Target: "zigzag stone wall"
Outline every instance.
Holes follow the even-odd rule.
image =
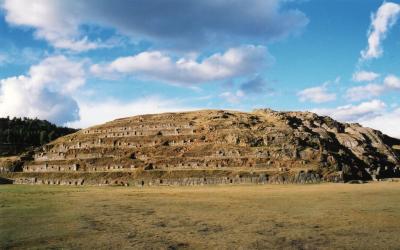
[[[139,187],[146,186],[187,186],[210,185],[237,184],[314,184],[324,181],[319,174],[310,172],[301,172],[295,175],[282,175],[268,176],[264,174],[257,176],[249,176],[243,177],[239,176],[233,177],[196,177],[174,178],[164,178],[148,179],[144,178],[132,179],[121,178],[111,179],[109,178],[93,180],[87,180],[83,178],[66,178],[32,177],[18,177],[14,179],[14,184],[33,184],[38,185],[42,184],[49,185],[71,185],[75,186],[88,185],[108,185],[131,186],[135,186]],[[339,178],[333,181],[339,182],[343,181]]]

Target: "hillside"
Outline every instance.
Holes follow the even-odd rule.
[[[40,176],[43,183],[62,184],[81,184],[86,183],[97,184],[130,184],[141,185],[180,184],[184,185],[218,183],[240,183],[245,182],[260,183],[271,182],[286,183],[290,182],[313,183],[323,180],[328,181],[367,180],[399,176],[400,156],[398,147],[400,140],[385,135],[378,131],[355,124],[340,123],[328,117],[324,117],[308,112],[278,112],[263,108],[249,113],[219,110],[205,110],[192,112],[145,115],[119,119],[58,138],[35,152],[33,158],[24,162],[23,173],[13,175],[14,178],[25,178],[21,182],[37,181]]]
[[[43,145],[60,137],[77,131],[78,130],[63,127],[59,127],[49,122],[44,120],[24,118],[0,118],[0,156],[5,156],[16,155],[26,151],[29,149]]]

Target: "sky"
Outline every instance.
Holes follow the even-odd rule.
[[[269,108],[280,111],[310,111],[329,116],[344,122],[357,122],[400,139],[400,1],[354,0],[170,0],[117,1],[103,0],[70,1],[66,0],[0,0],[0,117],[27,117],[45,119],[60,125],[83,128],[118,118],[141,114],[204,109],[224,109],[248,111],[258,108]]]

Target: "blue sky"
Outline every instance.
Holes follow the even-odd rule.
[[[117,118],[145,113],[152,113],[210,108],[250,111],[255,108],[271,108],[277,110],[307,110],[330,116],[342,121],[355,122],[378,129],[393,136],[400,137],[400,74],[399,70],[400,62],[400,1],[335,0],[331,1],[313,0],[218,0],[190,1],[176,0],[124,1],[94,0],[80,1],[52,0],[0,0],[0,116],[25,116],[46,119],[59,124],[77,127],[85,127]]]

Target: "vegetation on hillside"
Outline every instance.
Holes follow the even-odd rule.
[[[43,145],[59,137],[75,132],[75,129],[64,127],[59,127],[49,122],[44,120],[24,118],[0,118],[0,156],[16,154],[26,151],[29,148]]]

